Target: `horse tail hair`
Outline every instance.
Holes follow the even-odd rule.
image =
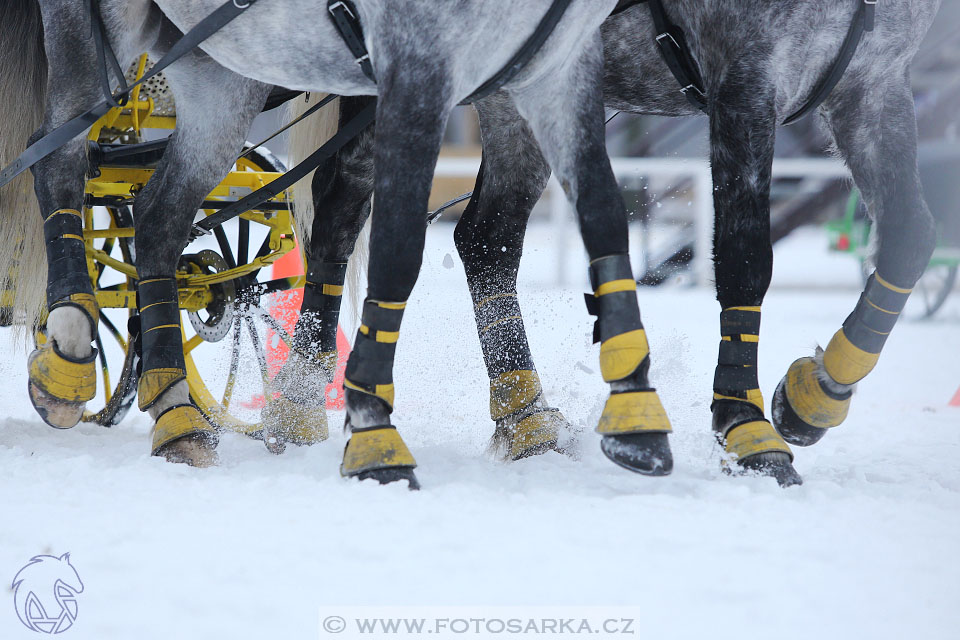
[[[339,98],[293,127],[290,133],[289,156],[289,166],[296,166],[331,138],[339,129]],[[314,171],[298,182],[292,187],[293,213],[298,238],[304,249],[309,246],[315,212],[312,189]],[[291,121],[301,116],[315,103],[324,98],[326,94],[310,93],[292,100],[288,109],[288,116]]]
[[[289,151],[289,165],[295,166],[316,150],[338,131],[340,116],[340,104],[338,99],[291,128]],[[293,215],[299,241],[308,256],[315,213],[312,188],[314,171],[292,187]],[[345,283],[350,305],[359,318],[360,306],[359,296],[363,275],[363,265],[367,263],[369,228],[369,219],[356,242],[350,258]],[[325,94],[310,93],[308,97],[300,97],[290,102],[288,117],[291,121],[305,113],[313,104],[324,98]]]
[[[47,62],[44,48],[42,18],[37,0],[3,0],[0,4],[0,91],[0,166],[7,167],[25,150],[29,137],[42,126],[47,80]],[[32,173],[26,171],[0,191],[0,287],[2,324],[15,323],[19,326],[32,327],[38,322],[44,305],[47,267],[41,216],[34,191]]]

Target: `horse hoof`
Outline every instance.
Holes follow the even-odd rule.
[[[282,396],[269,402],[262,415],[264,444],[271,453],[280,454],[285,451],[287,442],[300,446],[309,446],[326,440],[329,436],[329,432],[326,411],[323,406],[317,407],[302,404]]]
[[[154,430],[152,455],[164,458],[169,462],[182,463],[201,468],[217,465],[219,461],[216,451],[218,437],[213,427],[194,405],[177,405],[167,409],[157,417]]]
[[[219,459],[216,449],[216,445],[210,442],[210,438],[203,434],[193,434],[176,439],[158,448],[152,455],[163,458],[168,462],[186,464],[200,469],[219,465]]]
[[[48,394],[32,382],[28,382],[28,393],[33,406],[37,413],[46,424],[57,429],[68,429],[78,424],[82,417],[85,409],[85,402],[75,402],[65,401]]]
[[[95,363],[96,351],[84,359],[73,359],[62,354],[53,343],[49,343],[31,353],[28,362],[29,381],[28,386],[28,394],[33,405],[38,414],[48,425],[60,429],[72,428],[82,419],[86,402],[93,399],[96,393],[96,368]]]
[[[792,465],[791,455],[780,452],[768,452],[750,456],[738,461],[738,465],[745,471],[752,471],[764,476],[774,477],[781,488],[803,485],[802,478]]]
[[[771,412],[772,422],[777,431],[786,442],[792,445],[804,447],[810,446],[820,441],[827,432],[828,428],[822,428],[807,424],[804,420],[799,417],[787,398],[785,389],[786,377],[778,384],[771,403]]]
[[[488,450],[495,458],[514,461],[543,454],[549,451],[558,451],[558,440],[561,427],[568,425],[562,414],[556,408],[537,412],[511,424],[500,421],[491,440]]]
[[[406,480],[411,490],[419,489],[419,484],[413,471],[417,463],[395,428],[390,425],[370,427],[353,429],[349,440],[345,448],[340,470],[343,477],[353,477],[361,480],[374,479],[383,484]]]
[[[673,459],[667,433],[650,432],[621,435],[604,435],[601,441],[601,449],[605,456],[616,464],[631,471],[644,475],[653,476],[665,476],[671,474],[673,467]]]
[[[379,484],[384,485],[396,482],[407,481],[408,487],[411,491],[420,490],[420,485],[412,467],[394,467],[390,468],[365,471],[355,476],[360,481],[371,479],[376,480]]]

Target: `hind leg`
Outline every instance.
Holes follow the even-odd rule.
[[[712,409],[714,434],[740,467],[775,477],[782,487],[799,484],[803,481],[792,466],[793,453],[764,416],[764,404],[757,377],[757,366],[761,305],[771,279],[773,254],[770,236],[769,197],[776,122],[772,96],[765,100],[754,92],[747,101],[742,94],[742,86],[720,87],[711,116],[711,149],[715,208],[714,253],[717,297],[722,309],[720,317],[721,340],[714,382]]]
[[[251,123],[262,107],[270,87],[236,75],[198,53],[169,69],[167,77],[177,101],[177,127],[155,173],[139,195],[134,206],[138,277],[137,294],[139,326],[137,341],[142,356],[138,392],[139,407],[155,420],[151,453],[173,462],[183,462],[196,466],[215,465],[217,437],[214,428],[190,402],[183,355],[178,285],[175,277],[178,260],[187,243],[192,221],[204,198],[222,179],[240,152]],[[231,96],[230,104],[223,105],[223,96]]]
[[[561,413],[547,404],[532,358],[517,295],[516,283],[527,221],[534,205],[545,187],[550,171],[529,128],[517,112],[511,100],[502,92],[477,104],[484,141],[483,159],[473,195],[456,227],[455,242],[463,262],[474,307],[480,342],[490,382],[490,415],[497,425],[490,448],[499,457],[514,460],[556,449],[560,430],[567,424]]]
[[[601,448],[604,454],[615,463],[632,471],[648,475],[665,475],[671,472],[673,464],[668,438],[671,427],[656,392],[649,383],[650,354],[646,334],[640,319],[635,282],[629,261],[626,211],[606,153],[602,97],[602,49],[597,38],[595,45],[585,49],[580,58],[567,64],[564,78],[557,74],[513,93],[518,109],[530,125],[544,154],[577,212],[583,238],[590,260],[589,272],[594,294],[587,296],[587,309],[598,318],[594,331],[594,342],[600,342],[600,366],[603,379],[610,384],[611,393],[603,411],[597,431],[602,435]]]
[[[418,81],[411,80],[418,74],[381,74],[380,97],[377,103],[374,163],[376,208],[372,215],[367,297],[364,302],[361,322],[345,374],[347,424],[350,438],[344,452],[341,474],[361,479],[372,478],[381,483],[405,480],[412,489],[418,486],[413,470],[416,465],[413,457],[390,420],[395,398],[392,372],[402,318],[421,265],[426,227],[425,217],[433,172],[452,100],[443,94],[446,84],[441,70],[415,59],[407,63],[421,66]],[[394,61],[398,68],[406,68],[403,61]],[[431,92],[423,92],[422,86],[432,86]]]
[[[893,328],[911,290],[927,266],[935,244],[934,221],[923,198],[918,172],[916,122],[913,99],[906,72],[891,78],[883,78],[839,93],[826,105],[827,122],[876,223],[879,242],[875,272],[870,277],[857,305],[823,351],[794,362],[781,382],[773,399],[774,424],[787,441],[798,446],[812,445],[846,418],[854,386],[873,369],[888,335]]]
[[[319,442],[329,437],[325,406],[327,383],[332,380],[337,361],[336,338],[348,259],[353,252],[357,238],[370,212],[370,202],[373,191],[373,130],[371,126],[315,171],[312,186],[315,214],[312,222],[307,253],[306,282],[300,317],[297,322],[291,354],[275,381],[282,395],[268,405],[264,418],[264,442],[270,451],[282,452],[286,442],[304,445]],[[351,119],[364,107],[373,102],[372,98],[345,98],[340,98],[341,124]]]

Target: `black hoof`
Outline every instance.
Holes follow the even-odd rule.
[[[767,452],[750,456],[738,462],[739,466],[746,471],[752,471],[767,476],[775,478],[779,485],[784,488],[803,484],[802,478],[792,465],[790,455],[780,452]]]
[[[803,421],[796,413],[790,404],[786,396],[785,387],[786,377],[779,384],[774,394],[771,405],[771,414],[773,426],[785,441],[791,445],[804,447],[814,445],[827,433],[828,429],[812,426]]]
[[[383,485],[401,481],[407,481],[409,490],[420,490],[420,485],[415,475],[412,467],[391,467],[393,468],[378,469],[366,471],[357,475],[358,480],[363,481],[369,479],[376,480],[379,484]]]
[[[607,435],[601,439],[601,449],[608,459],[620,466],[634,472],[651,476],[665,476],[671,474],[673,467],[673,460],[667,433],[639,433],[619,436]]]

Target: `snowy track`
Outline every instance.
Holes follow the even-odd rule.
[[[332,413],[330,442],[272,457],[261,443],[232,435],[222,437],[220,468],[199,471],[148,457],[149,421],[135,414],[114,430],[84,425],[63,433],[47,428],[33,413],[26,395],[25,357],[5,341],[0,402],[0,580],[8,582],[33,554],[69,552],[85,586],[72,638],[317,638],[319,605],[470,604],[619,605],[643,621],[635,638],[955,638],[960,619],[960,409],[946,406],[960,383],[960,294],[932,322],[900,324],[891,336],[879,365],[856,393],[848,421],[814,448],[795,450],[804,486],[781,491],[770,478],[724,476],[709,429],[709,402],[718,338],[718,306],[708,290],[643,290],[640,304],[653,353],[653,378],[673,423],[676,470],[668,478],[635,477],[604,460],[592,431],[605,399],[579,283],[558,290],[549,284],[549,246],[529,248],[520,295],[534,354],[548,397],[582,433],[572,435],[579,460],[553,453],[507,466],[483,455],[493,425],[487,414],[487,384],[462,273],[447,226],[431,226],[424,270],[406,315],[397,356],[397,423],[418,460],[423,492],[343,481],[337,471],[343,445],[342,414]],[[791,361],[827,341],[857,300],[855,264],[823,256],[821,236],[778,247],[775,285],[764,306],[759,378],[767,400]],[[18,623],[9,591],[0,607],[0,639],[36,637]],[[805,276],[843,283],[840,291],[801,291],[788,287]],[[445,254],[454,255],[454,269],[443,268]]]

